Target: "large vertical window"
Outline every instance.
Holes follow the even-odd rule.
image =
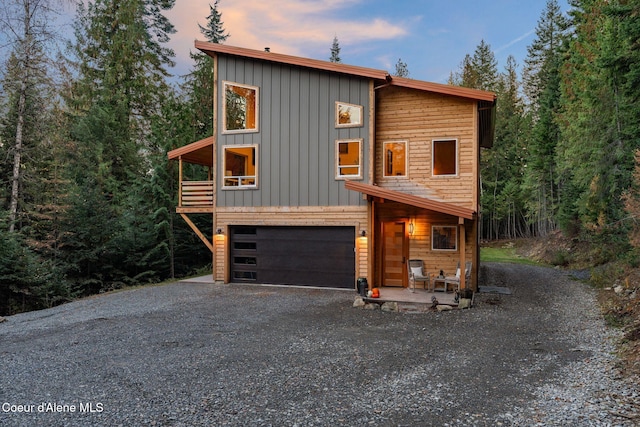
[[[432,145],[432,172],[433,176],[457,175],[458,171],[457,140],[433,140]]]
[[[407,177],[407,154],[406,149],[407,145],[405,141],[399,141],[397,142],[386,142],[383,144],[384,156],[384,168],[383,177]]]
[[[253,86],[244,85],[225,81],[223,84],[224,90],[223,115],[223,133],[244,132],[256,132],[258,129],[258,88]]]
[[[257,146],[223,146],[223,167],[224,173],[223,188],[253,188],[257,187]]]
[[[336,179],[357,179],[362,178],[362,139],[356,139],[354,140],[340,140],[336,141]]]
[[[435,226],[432,226],[432,250],[438,250],[453,251],[457,250],[457,226],[452,226],[439,225]]]

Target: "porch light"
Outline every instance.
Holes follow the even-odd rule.
[[[216,234],[219,235],[223,235],[223,231],[222,228],[219,228],[216,230]]]
[[[412,236],[413,236],[415,229],[414,223],[412,219],[409,223],[409,235]]]
[[[360,232],[360,236],[362,237],[366,237],[366,230],[361,230]]]

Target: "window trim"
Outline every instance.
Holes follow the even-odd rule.
[[[363,106],[361,105],[353,104],[339,101],[335,101],[335,127],[337,128],[364,127]],[[359,110],[360,116],[360,121],[351,123],[340,123],[340,116],[339,114],[340,106],[344,106],[352,108]]]
[[[243,84],[231,81],[222,81],[222,88],[222,134],[256,133],[259,132],[259,87],[251,85]],[[243,88],[250,89],[255,91],[255,128],[245,129],[227,129],[227,111],[226,96],[227,86],[235,86]]]
[[[335,180],[345,180],[354,179],[359,180],[363,179],[363,138],[352,138],[350,139],[340,139],[335,141]],[[354,165],[340,165],[340,143],[352,143],[357,141],[358,145],[358,164]],[[341,168],[351,168],[356,166],[358,169],[358,175],[343,175],[339,172]]]
[[[408,178],[409,160],[409,156],[408,149],[409,145],[407,140],[392,140],[390,141],[384,141],[382,147],[383,145],[382,177],[385,179],[404,179]],[[404,175],[387,175],[388,162],[386,144],[404,144],[405,148],[405,163],[404,167],[405,173]]]
[[[431,228],[431,250],[433,251],[454,252],[458,252],[458,228],[456,225],[446,224],[434,224]],[[452,248],[435,248],[435,228],[451,228],[455,230],[455,235],[454,239],[455,247],[451,249]]]
[[[258,189],[259,164],[259,152],[257,144],[251,144],[249,145],[222,145],[222,168],[221,189],[226,190],[233,190]],[[253,177],[254,184],[246,185],[242,185],[240,179],[238,185],[232,186],[225,185],[226,179],[228,178],[226,175],[226,149],[242,149],[244,148],[254,148],[255,174],[253,175],[245,175],[239,178],[249,178]]]
[[[438,138],[432,140],[431,149],[431,176],[435,178],[446,177],[457,177],[459,174],[459,140],[456,138]],[[455,143],[455,174],[434,174],[435,164],[435,146],[437,142],[446,142],[451,141]]]

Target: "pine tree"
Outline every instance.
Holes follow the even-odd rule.
[[[401,58],[399,58],[395,66],[395,71],[393,75],[399,77],[409,77],[410,74],[406,63],[401,60]]]
[[[545,235],[556,227],[556,217],[559,192],[555,156],[560,133],[556,120],[560,107],[560,69],[563,63],[563,55],[566,48],[567,31],[570,23],[562,14],[556,0],[549,0],[536,28],[536,38],[528,48],[528,52],[523,73],[524,91],[528,98],[528,105],[533,125],[530,137],[525,182],[525,188],[528,192],[530,219],[536,234]]]
[[[337,36],[334,36],[334,37],[330,51],[330,59],[329,57],[330,62],[338,63],[342,62],[340,56],[340,50],[341,50]]]
[[[69,172],[74,188],[70,195],[70,207],[65,229],[64,254],[66,261],[77,265],[76,277],[85,292],[91,293],[140,280],[141,269],[134,253],[148,246],[147,207],[150,201],[136,191],[147,176],[150,166],[149,154],[156,145],[149,133],[152,120],[160,111],[164,96],[168,91],[166,67],[172,65],[173,52],[164,46],[175,29],[162,13],[173,6],[174,0],[96,0],[79,6],[79,18],[75,26],[76,40],[74,47],[79,78],[74,84],[67,99],[72,117],[71,133],[74,145]]]
[[[213,135],[213,59],[202,52],[190,53],[191,58],[195,63],[193,69],[185,78],[182,88],[190,107],[192,132],[191,142]],[[230,35],[223,28],[222,16],[218,9],[219,0],[216,0],[213,6],[210,5],[210,13],[208,17],[206,26],[198,25],[207,42],[223,44]]]

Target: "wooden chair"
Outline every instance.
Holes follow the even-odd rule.
[[[430,273],[424,273],[424,264],[422,260],[417,259],[413,259],[408,261],[408,266],[409,282],[413,284],[413,289],[415,289],[416,282],[423,282],[425,290],[430,288],[431,284]]]
[[[447,292],[448,290],[448,286],[450,285],[454,286],[454,291],[459,291],[461,271],[459,261],[457,267],[456,276],[451,276],[445,277],[444,282],[444,291]],[[465,264],[465,283],[469,283],[470,280],[472,263],[467,261]]]

